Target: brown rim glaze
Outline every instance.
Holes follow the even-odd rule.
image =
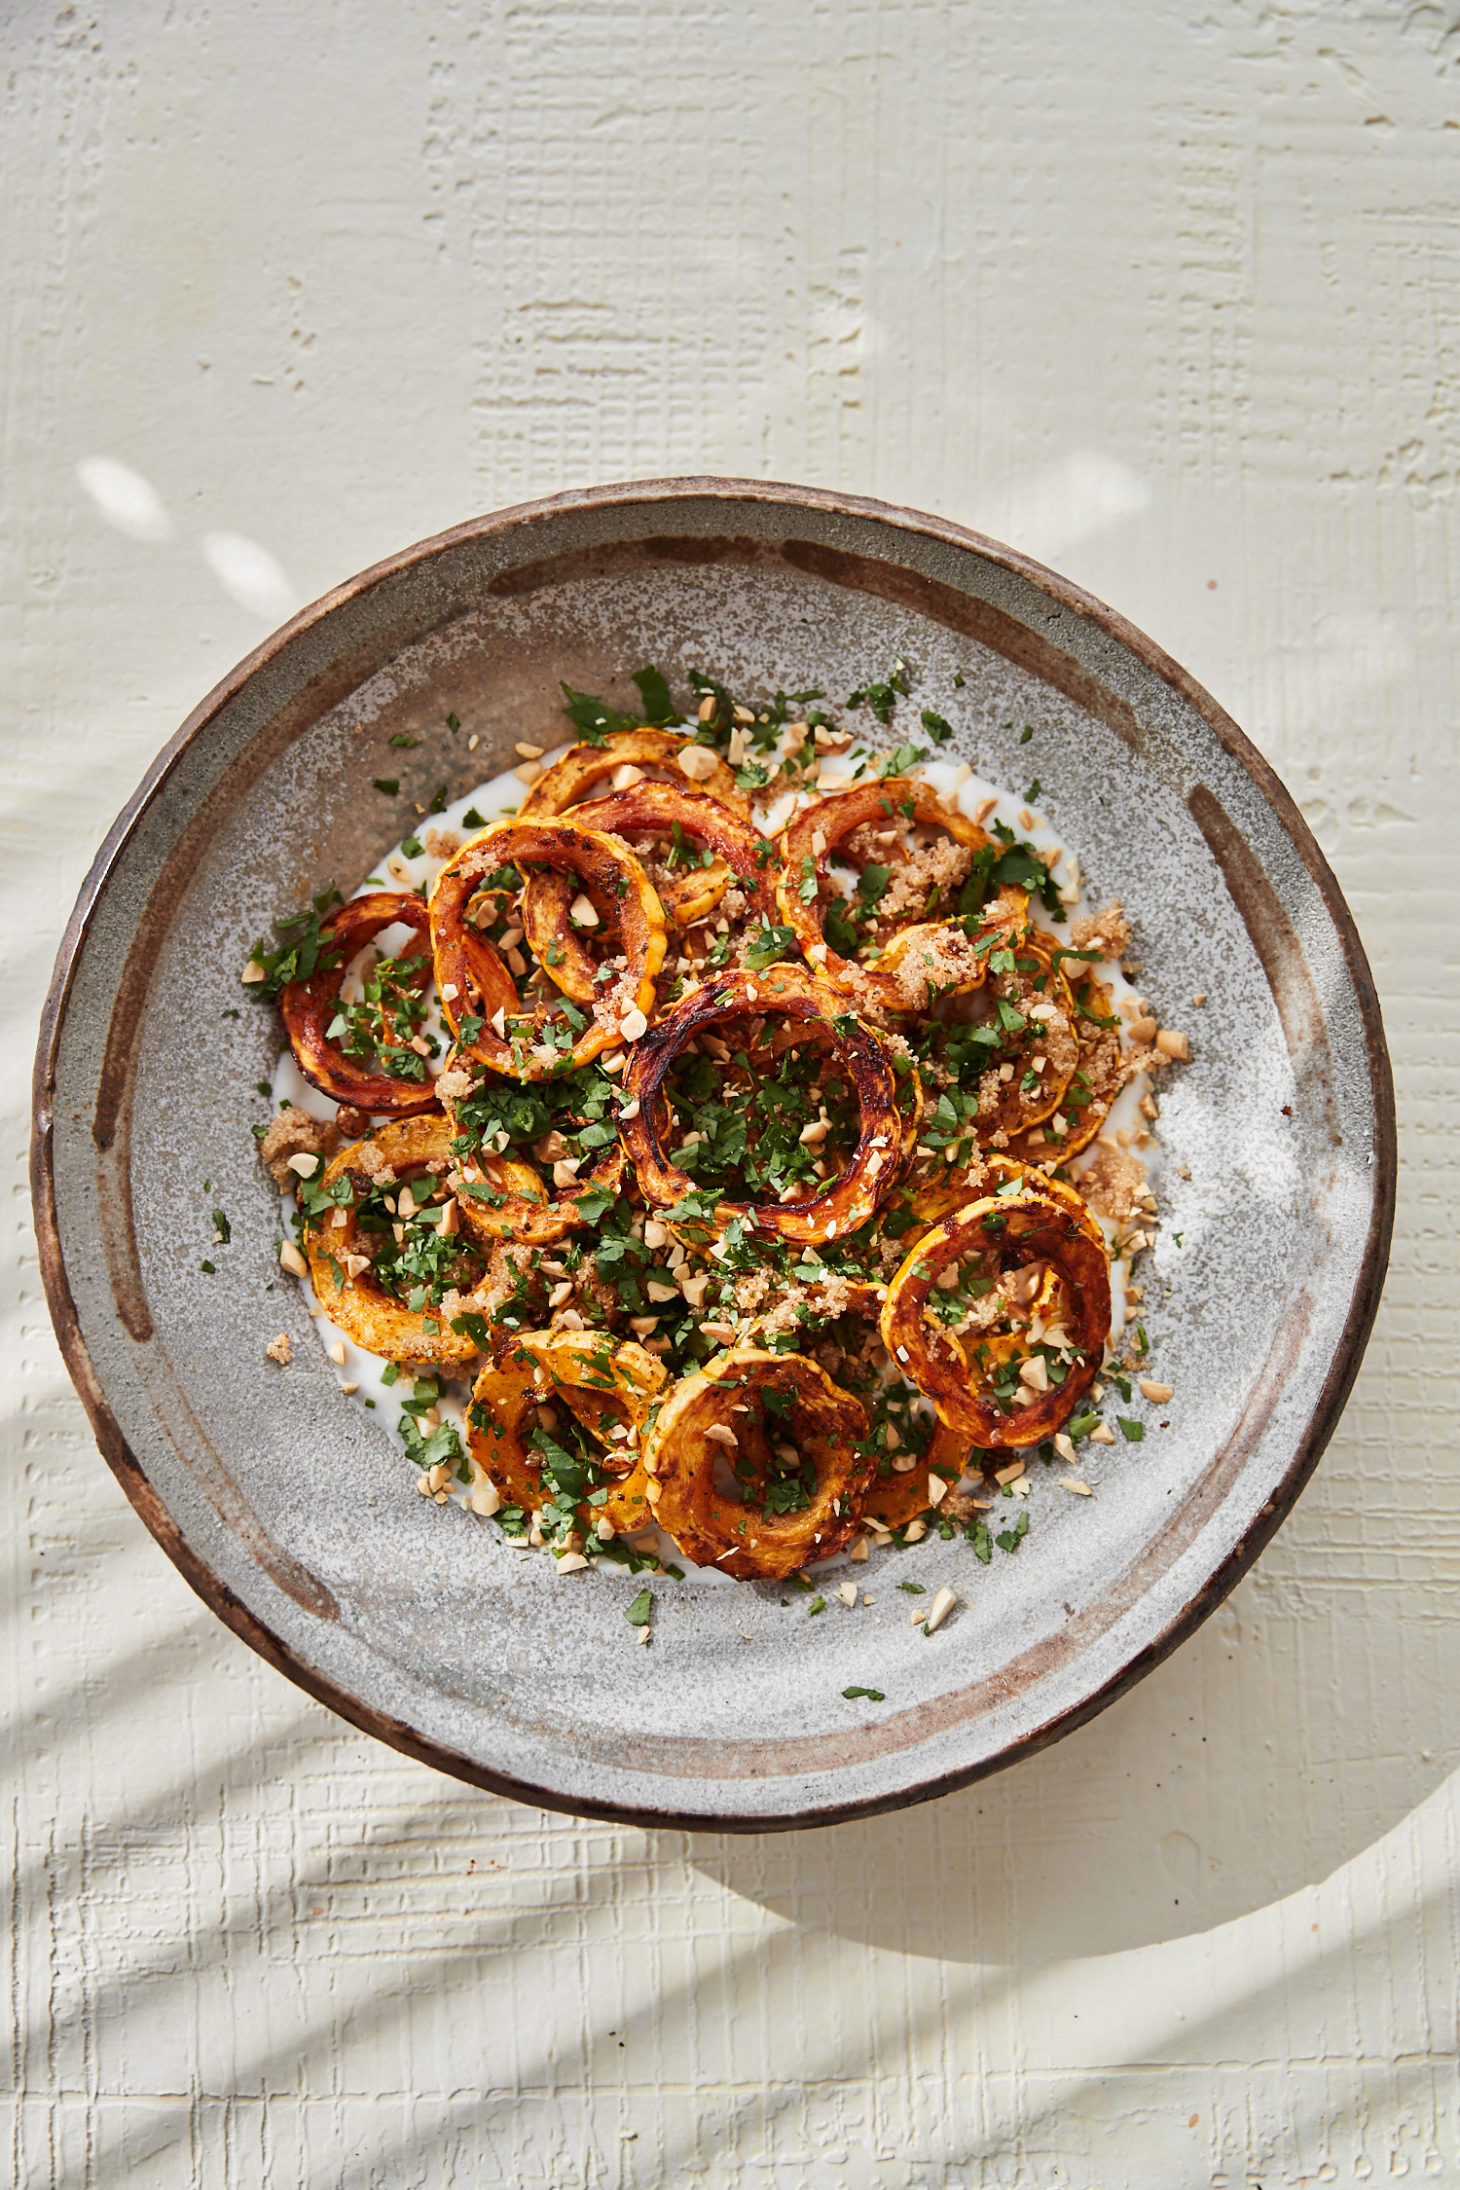
[[[727,479],[693,478],[624,484],[574,492],[474,520],[378,564],[313,604],[256,649],[197,707],[156,760],[103,843],[65,930],[42,1021],[35,1068],[31,1176],[42,1273],[59,1343],[104,1455],[139,1514],[198,1595],[265,1659],[348,1721],[405,1753],[464,1780],[545,1807],[651,1825],[753,1831],[826,1823],[887,1810],[952,1790],[1048,1745],[1097,1713],[1173,1651],[1217,1607],[1258,1556],[1306,1483],[1334,1430],[1358,1370],[1380,1297],[1393,1223],[1397,1159],[1392,1079],[1374,983],[1350,913],[1317,843],[1273,770],[1213,699],[1148,637],[1087,593],[1015,551],[942,519],[820,490]],[[497,597],[532,592],[565,572],[612,561],[615,518],[645,565],[776,557],[792,571],[910,608],[1034,672],[1134,746],[1141,735],[1133,707],[1075,656],[992,601],[915,567],[918,556],[958,550],[1044,597],[1052,630],[1071,619],[1102,634],[1113,659],[1129,655],[1198,716],[1280,826],[1325,907],[1362,1032],[1372,1146],[1370,1220],[1339,1339],[1283,1472],[1234,1545],[1176,1612],[1088,1693],[1045,1717],[993,1754],[862,1799],[797,1804],[792,1779],[775,1811],[699,1810],[566,1794],[461,1754],[350,1694],[280,1635],[201,1558],[125,1438],[89,1351],[61,1238],[54,1142],[60,1059],[77,972],[104,896],[132,842],[157,814],[182,759],[251,683],[264,683],[300,640],[336,613],[471,543],[520,541],[525,554],[490,583]],[[1197,783],[1186,803],[1224,878],[1265,969],[1291,1049],[1312,1030],[1298,1021],[1313,990],[1298,935],[1254,849],[1215,795]],[[1239,1423],[1163,1532],[1123,1580],[1134,1603],[1158,1558],[1163,1572],[1236,1482],[1270,1420],[1313,1309],[1300,1292],[1277,1331]],[[128,1162],[125,1028],[145,992],[152,961],[144,948],[129,955],[114,1008],[89,1131],[101,1170]],[[114,1320],[139,1345],[152,1336],[127,1194],[119,1195],[105,1247]],[[330,1589],[262,1530],[240,1498],[237,1533],[266,1577],[308,1616],[328,1622],[338,1615]],[[1035,1679],[1071,1657],[1097,1617],[1093,1607],[1005,1673]],[[539,536],[572,516],[600,521],[598,541],[532,557]],[[770,549],[734,533],[734,509],[781,514],[789,532]],[[352,686],[356,666],[344,661],[312,696],[320,713]],[[995,1707],[971,1692],[937,1707],[941,1724]],[[906,1738],[887,1732],[882,1747],[910,1746],[930,1705],[908,1709]],[[228,1506],[229,1472],[209,1449],[218,1511]],[[684,507],[697,502],[724,519],[687,532]],[[147,913],[161,932],[175,909],[160,887]],[[664,511],[664,535],[645,534],[644,513]],[[797,517],[820,538],[795,537]]]

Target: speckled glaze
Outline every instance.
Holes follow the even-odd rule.
[[[663,1823],[749,1829],[825,1822],[929,1797],[1008,1763],[1090,1717],[1188,1635],[1254,1559],[1318,1461],[1366,1344],[1385,1266],[1395,1190],[1392,1091],[1377,1004],[1352,922],[1314,840],[1270,770],[1212,700],[1140,633],[1062,579],[944,521],[805,489],[691,479],[588,490],[472,522],[375,568],[307,610],[244,662],[187,720],[114,827],[83,890],[60,954],[37,1057],[33,1181],[46,1284],[60,1340],[104,1452],[148,1525],[204,1599],[269,1661],[363,1728],[459,1777],[556,1808]],[[1081,856],[1093,899],[1125,901],[1153,1008],[1192,1035],[1195,1059],[1165,1082],[1154,1177],[1165,1224],[1143,1274],[1158,1372],[1178,1393],[1139,1444],[1091,1457],[1092,1499],[1062,1495],[1040,1470],[1023,1550],[981,1568],[962,1541],[931,1540],[857,1570],[876,1603],[810,1621],[771,1584],[709,1590],[655,1577],[654,1643],[644,1650],[622,1613],[639,1584],[620,1570],[564,1578],[465,1513],[423,1502],[382,1428],[342,1398],[295,1288],[277,1272],[278,1207],[248,1134],[278,1042],[275,1018],[238,987],[248,944],[304,887],[361,877],[393,828],[370,778],[388,773],[422,801],[444,778],[453,795],[558,733],[558,680],[631,700],[627,671],[653,659],[678,681],[692,665],[752,690],[820,684],[838,698],[901,655],[975,770],[1013,786],[1038,767],[1042,808]],[[907,1623],[896,1580],[952,1585],[961,1607],[929,1641]],[[230,1213],[232,1245],[211,1249],[212,1206]],[[294,1364],[276,1370],[263,1347],[289,1331]],[[853,1683],[883,1690],[883,1704],[842,1698]]]

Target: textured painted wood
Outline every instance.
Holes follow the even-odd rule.
[[[1456,1758],[1455,1111],[1455,508],[1460,419],[1459,28],[1442,5],[968,6],[941,0],[335,5],[57,9],[18,0],[4,26],[6,340],[3,421],[5,1112],[15,1251],[4,1272],[11,2178],[24,2186],[663,2185],[1196,2187],[1457,2178]],[[1225,701],[1298,792],[1349,893],[1376,967],[1396,1058],[1405,1158],[1394,1271],[1371,1355],[1329,1459],[1261,1567],[1190,1647],[1092,1727],[1005,1778],[921,1811],[807,1839],[693,1840],[573,1824],[465,1793],[355,1737],[272,1675],[198,1608],[129,1512],[91,1446],[40,1303],[23,1183],[28,1051],[55,940],[96,842],[151,755],[198,695],[288,608],[387,550],[477,509],[588,480],[696,469],[800,478],[935,508],[1041,554],[1135,617]]]

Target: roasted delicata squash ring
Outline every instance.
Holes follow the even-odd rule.
[[[1098,1134],[1125,1081],[1121,1036],[1110,989],[1082,967],[1065,975],[1077,1009],[1073,1024],[1078,1050],[1078,1061],[1062,1092],[1061,1103],[1041,1122],[1010,1138],[1007,1153],[1029,1164],[1061,1164],[1090,1145]]]
[[[990,1180],[1003,1190],[1006,1199],[1010,1181],[1018,1181],[1018,1191],[1031,1193],[1056,1202],[1068,1211],[1096,1245],[1106,1252],[1105,1236],[1096,1217],[1077,1189],[1069,1183],[1049,1176],[1008,1153],[988,1155],[986,1167]]]
[[[994,970],[988,982],[996,1007],[1015,1011],[1015,1034],[1024,1028],[1029,1038],[1014,1050],[1012,1076],[1005,1084],[991,1113],[978,1118],[978,1137],[987,1147],[997,1135],[1012,1136],[1038,1124],[1058,1110],[1078,1063],[1074,1002],[1056,954],[1060,947],[1053,936],[1034,930],[1013,946],[1014,972]],[[1046,1060],[1033,1088],[1026,1090],[1024,1082],[1041,1058]],[[1031,1007],[1025,989],[1035,989],[1035,1001]]]
[[[561,1400],[604,1448],[601,1465],[608,1476],[606,1500],[587,1509],[594,1519],[605,1519],[617,1534],[641,1529],[651,1520],[647,1478],[643,1470],[641,1441],[650,1408],[668,1379],[662,1362],[635,1341],[615,1343],[604,1334],[559,1331],[528,1335],[519,1343],[538,1365],[542,1390],[551,1403]],[[614,1428],[623,1428],[628,1435],[615,1439]]]
[[[551,1188],[535,1165],[485,1149],[457,1159],[448,1180],[456,1192],[462,1220],[476,1237],[486,1242],[507,1239],[530,1245],[547,1245],[562,1239],[588,1222],[578,1211],[579,1196],[602,1189],[617,1196],[627,1165],[621,1142],[614,1142],[590,1170],[570,1187]],[[438,1090],[454,1138],[467,1137],[458,1113],[459,1097],[442,1090],[462,1063],[461,1049],[453,1047],[447,1054]]]
[[[888,1052],[874,1032],[855,1019],[848,1028],[845,999],[800,968],[780,964],[759,975],[734,970],[715,977],[678,1005],[637,1043],[626,1075],[627,1117],[621,1119],[621,1136],[645,1200],[666,1211],[696,1189],[693,1178],[666,1158],[661,1140],[661,1092],[666,1075],[688,1040],[727,1019],[749,1014],[778,1016],[824,1030],[856,1090],[860,1111],[859,1137],[844,1169],[814,1196],[792,1203],[719,1202],[712,1228],[722,1230],[738,1216],[762,1233],[805,1244],[850,1234],[871,1215],[902,1167],[905,1123],[899,1114],[896,1079]]]
[[[617,1345],[605,1334],[542,1332],[522,1334],[502,1362],[485,1367],[473,1386],[473,1404],[468,1413],[468,1443],[473,1458],[506,1503],[536,1513],[545,1501],[541,1452],[529,1442],[542,1407],[563,1403],[604,1447],[600,1460],[607,1498],[577,1509],[584,1530],[605,1518],[616,1533],[642,1528],[652,1516],[638,1441],[650,1406],[666,1377],[661,1363],[632,1341]],[[615,1443],[610,1434],[616,1424],[629,1429],[630,1436]]]
[[[533,787],[519,807],[519,820],[552,818],[609,789],[617,772],[626,766],[641,770],[673,770],[696,787],[743,814],[749,812],[748,800],[735,784],[734,773],[719,756],[682,733],[645,726],[608,735],[602,746],[576,745],[554,762]],[[708,757],[691,762],[694,775],[683,769],[681,756],[690,750]]]
[[[713,795],[647,779],[630,787],[573,808],[568,818],[577,826],[622,837],[643,832],[669,833],[677,826],[684,837],[714,853],[713,865],[689,867],[656,885],[660,902],[669,920],[681,931],[704,919],[720,903],[734,879],[768,923],[775,904],[770,858],[772,847],[741,816]],[[557,985],[578,1002],[593,1000],[597,965],[573,928],[569,913],[576,891],[561,873],[535,873],[528,879],[521,903],[527,939]]]
[[[809,1359],[746,1348],[725,1354],[680,1382],[660,1410],[646,1443],[643,1462],[654,1516],[696,1566],[716,1566],[737,1579],[784,1577],[841,1548],[856,1530],[871,1461],[855,1449],[868,1437],[865,1408]],[[720,1482],[742,1469],[746,1498],[733,1496]]]
[[[1018,1450],[1053,1434],[1069,1417],[1097,1374],[1111,1317],[1108,1259],[1069,1205],[1048,1197],[1042,1190],[986,1197],[967,1205],[917,1241],[890,1283],[881,1321],[882,1340],[899,1366],[934,1403],[941,1420],[975,1444],[997,1450]],[[1001,1272],[1040,1263],[1052,1266],[1062,1281],[1069,1302],[1065,1322],[1073,1356],[1062,1384],[1028,1394],[1007,1414],[981,1384],[979,1366],[953,1332],[928,1322],[925,1312],[940,1275],[971,1256],[996,1262]]]
[[[666,951],[665,919],[657,897],[640,863],[614,838],[564,821],[500,822],[467,842],[441,870],[431,900],[430,915],[436,977],[445,1016],[459,1041],[462,1018],[470,1011],[483,1020],[474,1040],[460,1046],[504,1076],[530,1081],[589,1062],[619,1038],[619,1020],[635,1008],[648,1015],[655,1002],[655,981]],[[487,876],[504,865],[546,867],[575,874],[582,886],[617,902],[620,936],[626,967],[579,1030],[570,1049],[556,1049],[546,1038],[551,1025],[561,1022],[561,1008],[546,1001],[524,1012],[507,969],[491,944],[468,927],[467,912]],[[498,1009],[503,1030],[511,1021],[512,1039],[492,1023]],[[505,982],[511,1003],[493,1004]]]
[[[378,1283],[362,1250],[357,1206],[334,1212],[345,1217],[342,1225],[325,1218],[309,1221],[304,1230],[304,1247],[315,1292],[332,1321],[362,1347],[393,1360],[456,1367],[472,1360],[478,1350],[471,1339],[452,1330],[444,1313],[430,1308],[413,1312]],[[380,1157],[402,1183],[434,1163],[450,1164],[449,1125],[441,1113],[382,1126],[367,1138]],[[326,1190],[347,1174],[367,1190],[373,1179],[360,1162],[361,1141],[342,1148],[327,1167],[319,1184]]]
[[[899,984],[902,1002],[889,1008],[904,1014],[925,1010],[936,1000],[970,994],[986,983],[990,954],[1002,945],[1018,945],[1028,929],[1028,897],[1025,891],[1007,886],[982,909],[976,934],[969,935],[958,921],[916,923],[896,933],[865,971],[892,978]]]
[[[896,1014],[920,1009],[936,967],[918,966],[918,952],[947,965],[936,977],[939,986],[978,986],[987,957],[974,947],[989,933],[1014,935],[1027,926],[1027,894],[1006,889],[988,910],[978,937],[970,941],[956,923],[918,923],[904,933],[916,934],[918,941],[903,948],[907,961],[901,972],[886,965],[892,942],[883,949],[880,965],[871,968],[840,956],[825,939],[823,893],[831,888],[830,870],[839,846],[860,827],[885,825],[891,815],[945,830],[956,842],[976,852],[991,843],[986,833],[915,779],[896,777],[864,784],[817,800],[793,817],[782,835],[782,863],[776,891],[782,920],[790,926],[809,963],[835,990]],[[801,894],[810,876],[817,882],[816,894],[807,902]]]
[[[918,1188],[911,1196],[910,1210],[927,1227],[969,1203],[1002,1189],[1006,1194],[1011,1181],[1018,1182],[1020,1189],[1041,1195],[1068,1208],[1096,1245],[1104,1245],[1104,1235],[1090,1208],[1075,1188],[1049,1175],[1029,1162],[1007,1151],[991,1153],[966,1168],[956,1168],[946,1180],[936,1180]]]
[[[356,954],[386,928],[404,923],[419,941],[421,964],[402,985],[419,993],[431,977],[428,916],[423,900],[414,893],[379,891],[350,900],[322,923],[321,932],[338,954],[337,963],[284,987],[279,1004],[293,1054],[305,1078],[324,1094],[368,1113],[403,1117],[417,1115],[436,1107],[432,1085],[373,1071],[344,1053],[326,1032],[338,1007],[346,971]]]
[[[531,1165],[485,1153],[460,1161],[451,1183],[459,1181],[458,1198],[462,1221],[482,1241],[512,1240],[531,1245],[547,1245],[563,1239],[589,1221],[578,1210],[578,1195],[602,1187],[616,1195],[627,1164],[621,1146],[614,1148],[575,1189],[552,1196],[540,1173]],[[488,1189],[487,1197],[473,1190],[483,1186]]]

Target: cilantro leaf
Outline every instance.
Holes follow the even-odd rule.
[[[849,695],[847,705],[851,709],[868,703],[879,722],[885,726],[889,723],[898,697],[909,694],[906,665],[900,658],[894,664],[885,680],[872,682]]]
[[[638,688],[642,699],[644,721],[652,726],[659,727],[678,723],[682,718],[680,711],[674,706],[666,680],[661,672],[651,664],[632,673],[632,680]]]
[[[448,1418],[424,1437],[412,1413],[403,1411],[397,1425],[412,1464],[425,1471],[437,1465],[460,1460],[464,1457],[456,1424]]]
[[[635,719],[622,714],[598,697],[577,691],[564,681],[560,681],[565,700],[564,711],[577,729],[583,742],[592,746],[603,747],[608,734],[636,727]]]
[[[752,970],[761,971],[781,959],[794,942],[794,931],[788,926],[767,926],[761,928],[752,938],[746,950],[746,963]]]
[[[332,905],[344,902],[332,886],[319,893],[303,911],[274,920],[273,927],[282,940],[277,948],[270,951],[261,939],[254,943],[250,960],[264,969],[264,979],[255,986],[264,999],[276,999],[287,985],[296,980],[309,980],[317,970],[331,968],[339,963],[339,949],[322,929],[322,918]]]

